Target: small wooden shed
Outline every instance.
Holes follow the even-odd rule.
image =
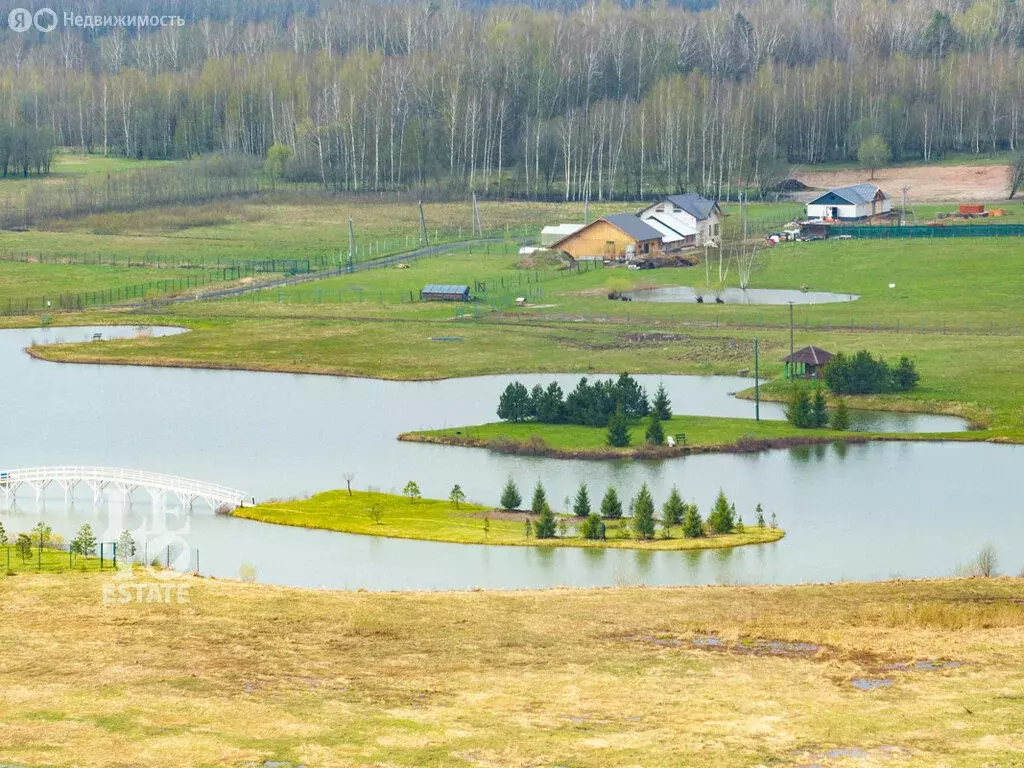
[[[808,346],[797,350],[782,359],[786,366],[786,375],[788,379],[791,374],[804,378],[813,379],[820,379],[824,368],[834,355],[829,352],[815,346]]]
[[[470,300],[470,287],[466,285],[434,284],[428,284],[421,290],[420,295],[421,301],[460,301],[465,302]]]

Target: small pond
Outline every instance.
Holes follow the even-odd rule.
[[[717,293],[709,289],[697,289],[685,286],[670,286],[628,292],[624,294],[634,301],[662,303],[691,303],[697,301],[698,296],[703,298],[704,303],[714,304],[716,295],[720,296],[724,304],[767,305],[786,305],[791,302],[796,305],[807,305],[848,302],[859,299],[859,295],[812,291],[806,291],[787,289],[727,288]]]

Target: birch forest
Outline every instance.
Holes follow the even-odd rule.
[[[855,161],[860,142],[869,135],[883,135],[895,161],[938,160],[950,153],[989,155],[1016,151],[1024,138],[1024,4],[1016,0],[763,0],[682,5],[662,2],[491,2],[350,0],[264,4],[236,2],[167,7],[186,23],[152,29],[62,27],[52,32],[0,32],[0,135],[25,136],[80,151],[135,158],[248,157],[262,161],[274,145],[284,148],[283,177],[352,192],[422,190],[507,197],[598,200],[686,190],[727,198],[735,188],[768,189],[797,165]],[[45,171],[45,161],[11,165]]]

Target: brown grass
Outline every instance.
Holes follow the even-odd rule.
[[[187,605],[102,605],[100,592],[110,576],[76,575],[0,578],[0,712],[0,756],[13,763],[152,766],[241,765],[280,759],[310,765],[663,766],[844,765],[827,750],[862,748],[872,757],[865,766],[895,755],[897,765],[1014,765],[1024,745],[1024,666],[1019,651],[1024,638],[1024,582],[1002,579],[766,588],[612,589],[503,593],[331,593],[192,579]],[[818,643],[823,650],[807,654],[744,653],[753,638]],[[935,671],[882,671],[893,663],[922,659],[956,660],[963,666]],[[892,680],[892,687],[863,693],[849,683],[855,677],[883,675]],[[726,653],[694,647],[696,634],[716,634],[735,649]]]

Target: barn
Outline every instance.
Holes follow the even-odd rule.
[[[427,284],[420,292],[420,297],[421,301],[461,301],[465,302],[470,300],[470,287],[466,285],[432,284]]]
[[[630,260],[643,256],[655,256],[660,253],[662,233],[634,215],[624,213],[611,215],[600,218],[552,244],[550,249],[565,252],[576,260],[585,259]]]
[[[835,221],[853,221],[866,219],[893,210],[891,197],[873,184],[859,184],[830,190],[807,204],[807,218],[812,220]]]

